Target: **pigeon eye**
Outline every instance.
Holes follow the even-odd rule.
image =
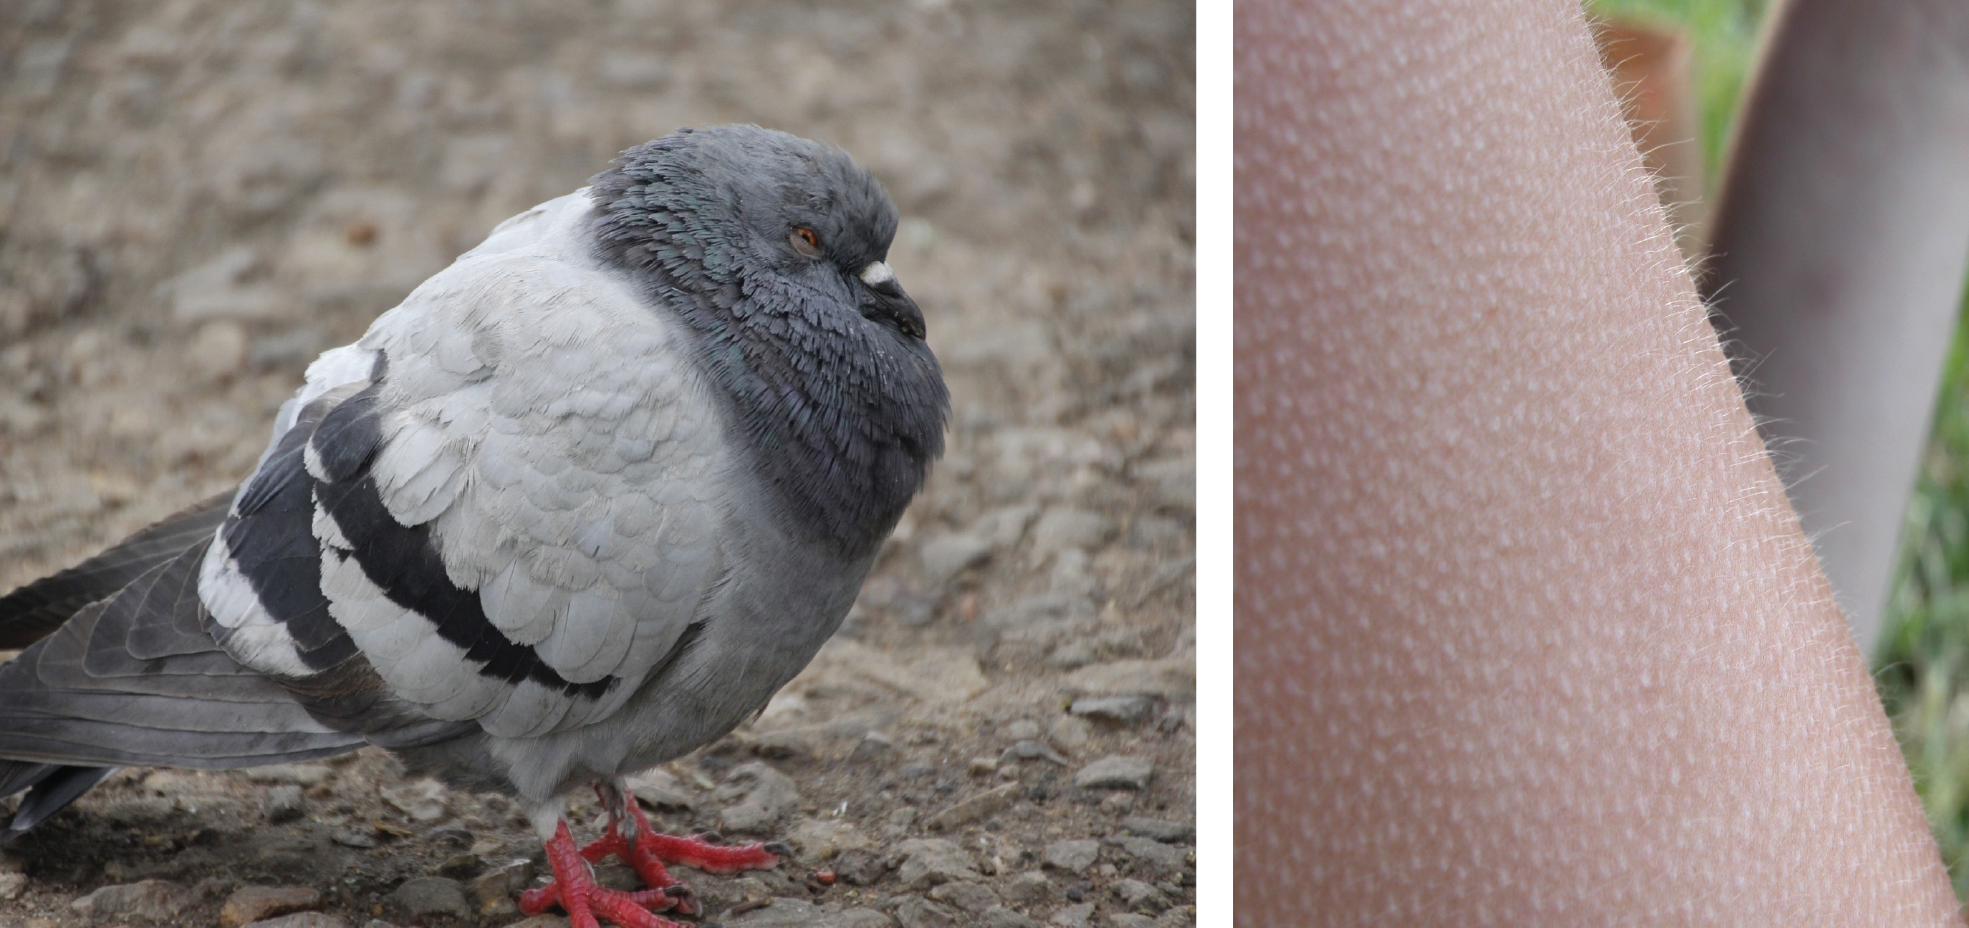
[[[789,242],[795,251],[808,258],[820,258],[823,251],[822,243],[818,235],[810,229],[803,227],[795,229],[789,238]]]

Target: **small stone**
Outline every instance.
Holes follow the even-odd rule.
[[[925,576],[931,588],[941,587],[964,570],[980,565],[990,558],[993,546],[987,539],[967,534],[952,534],[931,540],[922,546],[919,553]]]
[[[1130,909],[1148,912],[1152,914],[1161,912],[1168,907],[1169,901],[1165,894],[1152,885],[1136,879],[1122,879],[1112,884],[1111,889]]]
[[[852,750],[848,758],[850,762],[859,763],[884,762],[895,756],[895,745],[893,740],[883,732],[871,730],[865,734]]]
[[[897,874],[904,884],[917,891],[923,891],[940,884],[957,880],[977,880],[979,876],[972,857],[951,840],[917,838],[902,842],[897,849],[902,859]]]
[[[988,757],[972,757],[967,764],[967,772],[974,777],[988,777],[997,771],[997,761]]]
[[[929,894],[930,898],[968,912],[980,912],[1000,904],[999,896],[988,887],[977,883],[965,882],[950,882],[935,887]]]
[[[883,857],[869,848],[843,850],[834,861],[833,868],[841,880],[856,886],[867,886],[873,884],[886,874],[889,868]]]
[[[515,858],[504,864],[489,869],[470,884],[469,897],[473,906],[481,916],[509,916],[519,913],[514,898],[532,884],[537,866],[531,858]]]
[[[378,842],[372,835],[350,830],[342,830],[332,834],[331,839],[334,843],[348,847],[360,849],[372,849],[378,846]]]
[[[254,922],[247,924],[242,928],[348,928],[347,922],[335,916],[323,913],[310,911],[291,914]],[[379,920],[370,922],[367,928],[380,924],[388,928],[395,928]]]
[[[1092,724],[1083,718],[1067,715],[1055,719],[1048,732],[1047,739],[1054,747],[1069,754],[1076,753],[1090,742],[1094,733]]]
[[[1004,730],[1004,735],[1014,741],[1038,739],[1041,735],[1042,730],[1038,722],[1028,719],[1018,719],[1007,724]]]
[[[1100,841],[1092,839],[1074,839],[1055,842],[1046,846],[1042,854],[1043,865],[1078,874],[1093,866],[1099,857]]]
[[[440,820],[446,816],[445,795],[443,787],[433,781],[426,779],[379,791],[382,799],[417,822],[427,824]]]
[[[1195,839],[1195,827],[1194,822],[1167,821],[1141,817],[1131,817],[1123,820],[1123,827],[1131,833],[1165,843],[1193,843]]]
[[[200,327],[186,347],[186,368],[198,380],[213,381],[235,374],[246,365],[248,338],[244,328],[237,322],[221,320],[207,323]]]
[[[451,915],[462,919],[471,917],[472,911],[463,887],[457,880],[441,877],[420,877],[406,881],[385,897],[384,904],[395,911],[412,916]]]
[[[264,811],[266,821],[275,824],[298,820],[305,815],[305,804],[302,787],[295,785],[280,785],[269,791]]]
[[[918,897],[911,896],[903,899],[897,906],[895,915],[902,928],[956,928],[960,923],[955,914],[945,907]]]
[[[1088,789],[1123,789],[1138,790],[1146,788],[1153,773],[1153,763],[1147,759],[1120,755],[1111,755],[1096,760],[1084,767],[1074,775],[1073,782],[1076,787]]]
[[[71,909],[83,917],[96,921],[114,921],[120,919],[162,924],[174,924],[179,913],[191,903],[191,896],[181,885],[161,880],[146,880],[135,883],[104,886],[71,902]]]
[[[1048,923],[1066,928],[1086,928],[1090,923],[1094,907],[1093,903],[1084,903],[1055,910],[1048,919]]]
[[[1072,714],[1111,724],[1130,725],[1146,720],[1153,714],[1155,707],[1154,701],[1146,695],[1130,695],[1126,696],[1085,697],[1074,700],[1069,710]]]
[[[800,804],[801,797],[793,779],[763,762],[750,762],[735,768],[728,777],[726,785],[713,794],[712,800],[731,803],[720,814],[720,825],[726,831],[741,834],[761,834],[771,832],[785,813]]]
[[[1112,520],[1092,511],[1074,508],[1053,508],[1043,514],[1033,529],[1033,555],[1036,560],[1041,560],[1058,551],[1070,548],[1095,549],[1114,535],[1116,527]]]
[[[1110,837],[1106,843],[1121,850],[1136,863],[1136,872],[1156,879],[1178,876],[1191,865],[1191,854],[1181,848],[1163,844],[1152,839],[1133,835]]]
[[[802,851],[802,859],[813,862],[828,861],[847,851],[869,847],[873,842],[851,823],[835,819],[805,819],[787,832],[787,839]]]
[[[1024,906],[1029,906],[1046,901],[1052,892],[1052,881],[1041,871],[1027,871],[1019,874],[1006,883],[1001,891],[1004,898],[1009,901]]]
[[[1030,918],[1000,904],[988,909],[980,915],[978,925],[982,928],[1038,928],[1037,923]]]
[[[482,859],[476,854],[468,851],[450,856],[436,868],[437,875],[465,881],[474,877],[483,869]]]
[[[689,789],[672,771],[658,768],[627,778],[626,785],[638,801],[649,807],[667,811],[695,811],[698,802]]]
[[[0,900],[12,900],[18,898],[25,888],[28,881],[27,877],[24,873],[16,872],[0,873]]]
[[[1190,928],[1196,924],[1196,907],[1192,905],[1185,905],[1172,908],[1157,918],[1155,922],[1156,928]]]
[[[978,821],[995,814],[1007,807],[1017,798],[1023,788],[1020,783],[1012,782],[978,793],[956,803],[933,815],[927,823],[930,828],[939,830],[952,828]]]
[[[1035,740],[1020,740],[1009,747],[1001,759],[1023,760],[1043,759],[1062,766],[1068,763],[1067,758],[1042,742]]]
[[[1111,814],[1124,814],[1132,809],[1135,802],[1135,794],[1128,792],[1114,792],[1102,798],[1100,805],[1102,811]]]
[[[1133,913],[1110,914],[1107,918],[1107,925],[1111,928],[1155,928],[1155,923],[1153,919],[1147,916]]]
[[[321,894],[311,887],[294,885],[282,886],[247,885],[232,892],[221,908],[219,916],[220,924],[226,928],[233,928],[250,923],[317,907],[321,901]]]
[[[1034,504],[1020,504],[1000,507],[982,515],[972,526],[975,535],[984,539],[997,549],[1011,549],[1019,543],[1040,509]]]

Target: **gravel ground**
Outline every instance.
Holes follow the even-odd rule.
[[[686,871],[709,920],[740,926],[1180,926],[1194,922],[1193,18],[1188,2],[829,3],[707,2],[15,2],[0,5],[0,589],[31,580],[243,477],[266,440],[271,415],[316,352],[343,342],[509,214],[579,186],[620,150],[681,125],[747,120],[842,144],[885,180],[906,217],[890,262],[922,305],[955,398],[949,453],[890,544],[843,631],[753,725],[648,775],[640,787],[660,828],[790,840],[799,855],[774,871],[724,879]],[[132,924],[433,925],[561,925],[559,917],[522,920],[510,895],[538,878],[539,849],[513,803],[406,779],[392,757],[371,750],[323,763],[224,773],[129,769],[0,854],[0,925]],[[600,815],[591,801],[573,816],[592,835]]]

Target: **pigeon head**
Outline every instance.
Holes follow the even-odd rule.
[[[837,147],[754,126],[722,126],[680,130],[628,151],[592,183],[598,256],[640,279],[653,302],[676,312],[699,338],[699,356],[731,406],[732,419],[787,511],[819,538],[872,555],[926,477],[931,461],[941,453],[949,399],[936,361],[925,342],[925,319],[885,261],[897,227],[897,210],[877,180]]]

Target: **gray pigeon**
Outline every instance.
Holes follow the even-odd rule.
[[[0,670],[0,797],[24,791],[6,837],[30,828],[122,765],[233,768],[317,758],[376,744],[459,788],[505,792],[524,803],[545,842],[556,879],[522,898],[529,912],[561,904],[576,925],[670,926],[650,911],[693,909],[665,863],[725,871],[774,865],[776,846],[725,847],[654,834],[622,779],[717,739],[764,706],[841,624],[880,546],[940,455],[949,400],[919,312],[885,262],[898,218],[882,186],[839,149],[755,126],[686,129],[628,151],[588,187],[518,214],[376,321],[358,342],[323,353],[276,419],[273,441],[241,488],[176,515],[86,562],[0,598],[0,648],[27,648]],[[591,784],[608,800],[612,823],[600,841],[577,849],[562,816],[564,793]],[[628,858],[651,888],[638,894],[597,887],[586,863],[613,851]]]

